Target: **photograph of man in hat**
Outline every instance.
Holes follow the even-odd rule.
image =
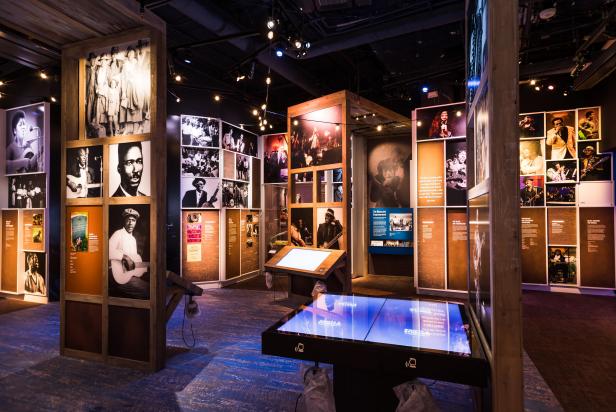
[[[132,207],[119,206],[123,209],[121,214],[123,221],[123,226],[115,231],[109,239],[109,257],[112,276],[109,277],[110,295],[118,297],[125,297],[139,299],[149,299],[149,287],[148,264],[144,262],[139,252],[138,247],[135,230],[137,223],[141,216],[139,212]]]
[[[335,218],[334,210],[331,208],[327,208],[324,218],[324,223],[319,224],[317,232],[317,245],[319,248],[340,249],[339,241],[343,228],[339,220]]]
[[[214,203],[217,201],[218,187],[214,192],[211,197],[208,198],[208,195],[205,189],[206,185],[206,180],[202,178],[194,178],[191,184],[196,189],[192,190],[187,190],[184,194],[182,200],[182,207],[190,208],[191,207],[196,207],[200,208],[207,207],[214,207]]]
[[[116,197],[149,196],[141,190],[142,179],[144,170],[144,160],[142,142],[130,142],[128,143],[121,143],[117,145],[117,165],[116,169],[120,177],[120,183],[112,196]]]

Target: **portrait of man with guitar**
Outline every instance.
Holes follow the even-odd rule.
[[[580,160],[580,180],[585,181],[591,181],[610,180],[611,168],[611,156],[608,154],[596,154],[595,147],[591,145],[587,145],[582,152],[583,156]]]
[[[524,179],[524,187],[520,191],[520,202],[521,206],[543,206],[544,202],[543,193],[543,189],[540,187],[534,187],[533,178],[529,177]]]
[[[343,227],[339,220],[335,219],[334,210],[330,208],[328,208],[325,214],[325,222],[320,224],[319,224],[317,232],[317,245],[319,248],[334,249],[340,249],[341,238],[343,234]]]
[[[220,188],[220,184],[209,199],[206,190],[205,191],[206,180],[202,178],[195,178],[192,182],[192,186],[196,189],[192,190],[187,190],[183,196],[182,201],[182,207],[209,208],[214,208],[218,199],[217,196]]]
[[[143,261],[141,256],[138,251],[137,242],[134,232],[141,214],[131,207],[127,207],[122,211],[123,227],[115,231],[109,239],[109,256],[111,276],[109,278],[110,295],[117,297],[122,297],[140,299],[149,299],[150,294],[149,271],[149,263]]]
[[[94,197],[99,197],[101,194],[101,185],[99,176],[102,176],[102,156],[94,156],[99,163],[99,168],[98,172],[93,168],[89,164],[90,149],[86,147],[81,148],[70,149],[71,159],[67,162],[66,185],[66,195],[67,199]]]

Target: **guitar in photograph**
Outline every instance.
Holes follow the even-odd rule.
[[[113,277],[116,283],[121,284],[125,284],[130,281],[133,276],[138,277],[142,277],[149,269],[149,262],[135,262],[130,266],[127,261],[123,260],[110,259],[110,265]]]
[[[66,195],[66,199],[86,198],[88,194],[88,189],[99,188],[103,187],[101,183],[88,183],[84,184],[81,178],[70,175],[66,175],[67,180]]]

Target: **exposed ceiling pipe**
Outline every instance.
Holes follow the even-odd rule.
[[[342,35],[332,36],[323,40],[313,43],[308,53],[301,59],[308,59],[368,44],[404,35],[411,33],[431,29],[464,20],[464,3],[460,2],[457,4],[435,9],[415,15],[411,17],[407,16],[393,21],[353,31]]]
[[[217,11],[210,6],[206,6],[195,0],[172,0],[167,4],[201,25],[216,35],[221,37],[226,36],[232,37],[233,35],[246,32],[243,29],[228,21]],[[318,82],[302,70],[297,63],[283,60],[272,56],[267,50],[255,56],[258,62],[270,67],[275,72],[303,89],[314,96],[319,96],[323,94],[322,90],[317,86]],[[258,43],[248,38],[231,38],[228,42],[243,52],[250,53],[258,48]]]

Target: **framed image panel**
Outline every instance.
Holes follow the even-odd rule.
[[[548,268],[549,282],[552,284],[569,284],[573,285],[577,284],[577,264],[576,247],[554,246],[550,246],[548,249]]]
[[[544,176],[524,176],[520,178],[520,206],[535,207],[541,207],[545,205],[544,198]]]
[[[222,121],[222,148],[231,151],[255,157],[257,156],[258,146],[257,136],[243,129]]]
[[[259,270],[260,261],[259,256],[259,231],[260,227],[259,216],[259,211],[252,210],[254,211],[243,210],[241,213],[241,218],[240,223],[242,227],[241,234],[241,273],[244,274]]]
[[[576,202],[576,184],[554,184],[546,186],[546,202],[547,206],[575,206]]]
[[[150,257],[150,206],[142,204],[109,205],[108,229],[109,237],[108,243],[109,269],[108,281],[109,287],[109,296],[125,298],[150,299],[149,263]]]
[[[40,174],[13,175],[9,177],[8,196],[8,204],[9,208],[46,208],[46,174]]]
[[[39,252],[34,252],[26,251],[24,254],[24,289],[25,293],[43,296],[47,295],[46,272],[46,257],[45,253]]]
[[[265,136],[264,143],[265,146],[264,151],[264,183],[283,183],[288,181],[289,152],[286,134],[277,134],[275,135],[269,135]]]
[[[207,117],[185,115],[181,115],[181,141],[183,146],[191,146],[205,148],[216,148],[220,147],[220,120]]]
[[[210,178],[219,177],[220,159],[220,151],[217,149],[206,149],[190,147],[181,147],[181,177],[205,177]]]
[[[520,208],[521,226],[521,257],[522,279],[523,283],[546,284],[547,280],[546,275],[546,252],[547,254],[546,235],[545,208]]]
[[[294,204],[309,203],[313,202],[313,172],[304,172],[302,173],[291,173],[291,202]]]
[[[466,206],[467,175],[467,166],[466,162],[467,156],[467,144],[463,139],[458,141],[450,141],[446,142],[446,190],[447,194],[446,197],[448,206]]]
[[[67,149],[66,164],[66,199],[102,197],[103,168],[103,146],[90,146],[88,147],[71,148]]]
[[[550,160],[546,161],[546,183],[574,183],[578,181],[579,174],[578,167],[578,163],[577,159],[571,159],[567,160]]]
[[[249,208],[249,184],[240,182],[223,180],[222,187],[222,206],[228,208]]]
[[[44,252],[45,250],[45,209],[39,210],[26,210],[22,212],[23,220],[22,244],[24,250]]]
[[[243,181],[250,181],[250,177],[251,165],[250,157],[244,155],[236,154],[235,165],[235,179]]]
[[[151,82],[150,51],[149,39],[141,39],[136,42],[121,44],[110,48],[95,50],[88,53],[85,66],[85,115],[86,137],[95,138],[142,134],[150,133]]]
[[[296,246],[312,246],[314,241],[313,208],[293,208],[289,210],[291,213],[290,220],[291,222],[289,231],[292,244]]]
[[[219,209],[221,205],[221,185],[219,179],[214,179],[197,177],[195,178],[181,178],[181,202],[182,208],[214,208]]]
[[[577,110],[577,131],[578,141],[599,140],[601,139],[601,117],[600,107],[591,107],[589,108],[581,108]]]
[[[418,236],[417,240],[418,266],[418,286],[424,288],[432,288],[445,289],[445,268],[446,264],[445,241],[445,212],[443,208],[421,208],[417,210],[417,224]]]
[[[291,135],[290,139],[291,151],[291,169],[330,164],[342,163],[342,131],[340,125],[342,121],[342,105],[337,105],[331,107],[304,114],[291,119]]]
[[[570,245],[572,246],[577,244],[577,213],[575,208],[564,208],[555,207],[547,209],[548,229],[548,243],[552,245]]]
[[[533,113],[519,114],[518,119],[519,136],[521,139],[532,138],[545,137],[545,113],[541,112],[542,113]]]
[[[462,137],[466,137],[466,128],[465,103],[458,104],[439,106],[417,109],[416,113],[417,119],[417,140],[422,140],[448,138]]]
[[[75,206],[66,208],[65,233],[65,260],[66,264],[65,281],[65,288],[67,292],[91,295],[102,295],[103,281],[102,265],[103,261],[103,248],[100,243],[104,241],[103,228],[103,210],[101,206]]]
[[[2,225],[0,229],[2,235],[2,264],[0,268],[0,285],[3,291],[14,292],[18,291],[17,279],[18,257],[18,210],[4,210],[0,213]]]
[[[6,174],[10,175],[28,173],[40,173],[45,172],[45,106],[41,104],[36,104],[6,111]]]
[[[367,141],[368,159],[368,191],[369,195],[368,208],[385,207],[410,207],[410,172],[411,144],[410,139],[403,137],[390,138],[372,139]],[[421,155],[429,156],[433,154],[429,150]],[[422,162],[422,166],[427,165]],[[439,152],[437,148],[435,152]]]
[[[580,286],[612,288],[615,288],[615,275],[616,271],[615,264],[614,223],[614,209],[609,207],[607,208],[579,208],[580,230]]]
[[[535,139],[537,140],[525,140],[520,142],[520,175],[539,175],[544,174],[545,169],[544,166],[543,140]]]
[[[343,236],[343,226],[341,222],[343,219],[343,208],[339,207],[334,207],[326,208],[322,207],[317,209],[316,238],[316,245],[318,248],[337,249],[345,249],[345,240]]]
[[[445,166],[444,168],[444,144],[440,141],[424,142],[417,145],[417,200],[418,206],[444,206],[445,201],[444,196]]]
[[[579,158],[580,181],[584,182],[593,181],[612,181],[612,155],[608,153],[597,154],[592,147],[589,145],[583,148],[580,159]]]
[[[182,213],[183,237],[183,244],[182,251],[183,255],[182,266],[182,276],[192,282],[214,281],[219,280],[219,238],[220,222],[219,211],[184,210]]]
[[[570,111],[548,112],[546,115],[546,159],[551,160],[557,160],[577,158],[577,154],[575,133],[575,110]]]
[[[447,209],[446,213],[447,219],[447,275],[448,279],[447,284],[448,289],[461,290],[467,290],[468,250],[468,236],[467,234],[468,224],[466,209]]]
[[[611,182],[606,182],[598,181],[596,182],[581,182],[578,186],[577,191],[578,202],[579,206],[610,207],[614,206],[614,190]]]
[[[150,196],[150,141],[141,141],[109,145],[109,183],[108,188],[110,196],[116,197]]]

